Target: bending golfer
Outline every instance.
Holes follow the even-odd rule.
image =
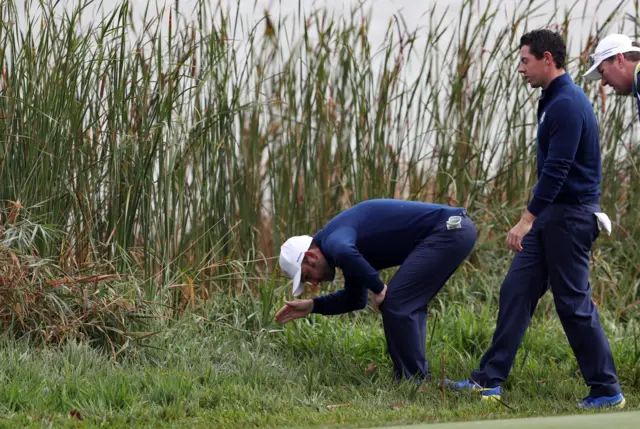
[[[289,302],[274,316],[277,322],[284,323],[315,313],[326,315],[334,315],[366,308],[368,291],[373,292],[372,307],[381,311],[388,350],[394,365],[395,379],[412,378],[420,380],[429,378],[428,364],[425,357],[427,305],[472,250],[476,240],[476,229],[462,208],[408,201],[383,199],[365,201],[337,215],[313,236],[299,236],[290,238],[281,246],[279,265],[293,281],[293,296],[300,296],[306,283],[316,284],[334,280],[336,267],[341,269],[345,280],[344,288],[334,293],[309,300],[297,300]],[[384,285],[378,275],[378,270],[400,265],[399,269],[388,285]]]
[[[482,356],[479,370],[473,371],[470,378],[461,382],[447,382],[454,389],[480,390],[484,398],[500,397],[500,388],[509,374],[518,349],[539,300],[550,286],[553,293],[555,307],[590,393],[579,405],[586,408],[623,407],[625,401],[619,385],[611,351],[591,295],[589,280],[589,258],[592,245],[599,233],[598,216],[602,216],[599,205],[601,168],[598,126],[592,106],[584,93],[565,72],[566,48],[562,36],[547,30],[537,30],[526,34],[520,39],[521,61],[518,71],[532,87],[543,89],[538,105],[537,156],[538,181],[533,191],[533,197],[519,222],[508,234],[507,246],[516,252],[508,273],[501,287],[498,320],[491,347]]]

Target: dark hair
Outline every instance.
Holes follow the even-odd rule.
[[[566,63],[567,53],[565,42],[560,34],[546,29],[537,29],[523,35],[520,40],[520,48],[527,45],[532,55],[539,60],[544,58],[544,52],[550,52],[555,63],[557,69],[564,68]]]
[[[623,53],[624,58],[628,61],[635,62],[639,62],[640,60],[640,52],[634,51],[629,51],[631,52],[627,52]],[[614,55],[604,60],[610,63],[613,63],[614,59],[616,56]],[[640,44],[636,42],[632,42],[632,46],[636,47],[640,47]]]

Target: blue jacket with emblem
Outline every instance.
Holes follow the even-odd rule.
[[[313,240],[331,266],[341,268],[345,281],[344,288],[331,294],[314,298],[313,312],[326,315],[339,314],[364,308],[367,302],[367,290],[380,294],[384,286],[378,275],[378,270],[400,265],[419,243],[439,225],[443,225],[447,218],[464,213],[464,208],[411,201],[388,199],[375,199],[359,203],[334,217],[319,231],[313,236]]]
[[[592,105],[580,87],[574,84],[570,76],[566,73],[553,80],[543,92],[538,104],[537,157],[537,165],[538,181],[533,190],[534,195],[528,206],[528,210],[537,217],[549,204],[556,203],[585,204],[598,204],[600,195],[601,169],[601,157],[598,125]]]

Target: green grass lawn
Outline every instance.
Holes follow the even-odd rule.
[[[555,314],[540,311],[526,337],[503,395],[503,404],[487,404],[471,393],[456,394],[441,390],[437,381],[420,384],[393,382],[390,362],[386,354],[380,317],[368,310],[359,315],[328,318],[317,316],[282,327],[271,322],[272,315],[263,315],[250,300],[219,299],[209,313],[217,315],[214,323],[201,316],[187,316],[178,322],[166,323],[157,335],[116,363],[107,354],[84,345],[71,344],[58,348],[35,349],[25,341],[3,339],[0,349],[0,425],[42,427],[43,422],[57,426],[198,427],[292,427],[325,426],[366,427],[467,420],[576,414],[576,401],[588,394]],[[475,364],[491,338],[495,312],[490,308],[475,313],[472,307],[455,305],[432,313],[429,323],[428,354],[436,381],[444,372],[447,377],[462,378]],[[638,390],[638,336],[620,327],[609,333],[629,410],[640,406]]]

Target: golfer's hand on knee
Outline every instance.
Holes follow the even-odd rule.
[[[372,299],[372,306],[375,312],[380,312],[380,306],[384,300],[386,296],[387,287],[385,284],[384,287],[382,291],[378,294],[373,294]]]
[[[275,321],[282,324],[286,323],[289,321],[305,317],[309,315],[313,309],[313,300],[296,300],[294,301],[287,301],[285,305],[276,313],[275,317]]]

